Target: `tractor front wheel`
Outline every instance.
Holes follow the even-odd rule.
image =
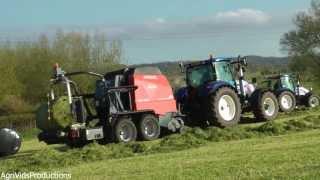
[[[241,111],[241,106],[240,101],[238,96],[234,90],[228,87],[222,87],[210,96],[208,100],[208,104],[207,119],[211,124],[216,125],[222,127],[226,127],[236,125],[240,121]]]
[[[127,143],[130,142],[135,141],[137,137],[137,130],[134,123],[129,119],[128,119],[122,118],[124,119],[119,119],[116,123],[114,127],[114,133],[115,141],[118,142],[123,142]]]
[[[313,94],[309,96],[307,100],[307,106],[313,108],[318,107],[320,104],[320,100],[319,96],[315,95],[313,95]]]
[[[257,120],[258,119],[260,121],[268,121],[273,120],[277,117],[279,110],[279,105],[276,97],[272,92],[268,91],[264,92],[259,93],[259,96],[256,96],[257,99],[253,100],[256,102],[253,105],[253,112]]]
[[[150,114],[142,116],[141,120],[140,120],[138,128],[139,128],[139,138],[142,140],[149,141],[154,140],[158,138],[160,134],[160,126],[158,120],[158,119],[155,115]]]
[[[280,110],[283,112],[289,112],[293,111],[296,105],[296,100],[295,96],[292,92],[288,91],[283,91],[283,92],[279,94],[278,99]]]

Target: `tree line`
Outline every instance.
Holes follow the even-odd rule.
[[[92,35],[74,32],[65,33],[58,30],[54,37],[48,37],[42,34],[38,39],[33,42],[6,42],[0,45],[0,114],[15,113],[32,110],[35,106],[46,98],[46,94],[49,88],[49,81],[52,76],[54,63],[59,63],[67,72],[74,71],[93,71],[103,73],[114,69],[120,66],[121,56],[121,42],[117,41],[108,41],[104,34],[96,34]],[[81,86],[88,89],[93,82],[84,76],[77,79]]]

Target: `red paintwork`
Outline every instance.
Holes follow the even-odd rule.
[[[160,74],[154,75],[142,74],[134,73],[130,79],[134,86],[139,87],[135,90],[133,99],[134,109],[137,110],[141,110],[150,109],[154,110],[157,115],[164,115],[169,112],[177,112],[176,103],[173,94],[172,89],[167,79],[164,75]]]

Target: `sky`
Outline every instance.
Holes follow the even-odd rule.
[[[53,35],[58,28],[67,31],[76,31],[90,33],[105,33],[110,40],[122,40],[123,61],[130,64],[159,62],[160,61],[175,61],[183,59],[206,59],[210,53],[219,56],[255,55],[268,56],[286,56],[285,52],[281,51],[279,41],[283,34],[294,28],[293,17],[299,12],[308,10],[311,0],[196,0],[96,0],[0,0],[0,41],[11,40],[33,40],[41,34]]]

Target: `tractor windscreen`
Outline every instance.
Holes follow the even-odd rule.
[[[188,84],[192,87],[197,87],[206,83],[210,81],[214,81],[216,78],[216,74],[211,64],[204,64],[202,65],[195,66],[193,67],[188,69],[187,72],[187,80]]]
[[[233,82],[234,81],[231,69],[230,70],[230,66],[229,62],[223,61],[221,62],[216,62],[215,64],[215,68],[217,79],[218,80],[229,82]]]
[[[283,88],[287,88],[293,91],[294,93],[295,89],[294,86],[295,88],[294,81],[288,76],[282,76],[281,79],[281,84]]]

